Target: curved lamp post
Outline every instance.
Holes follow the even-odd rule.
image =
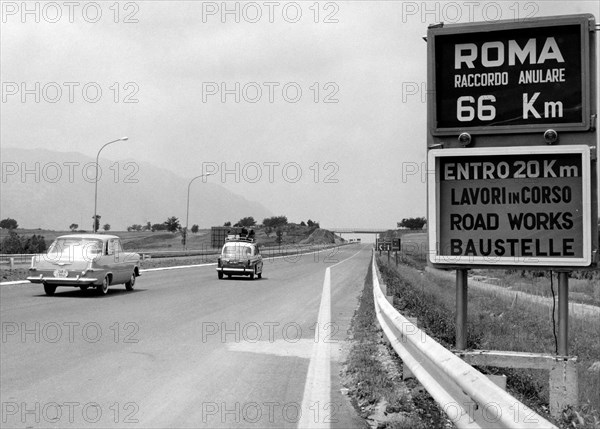
[[[190,188],[194,180],[195,180],[199,178],[209,176],[215,174],[211,172],[212,173],[208,173],[197,176],[191,179],[188,185],[187,196],[186,223],[184,237],[184,250],[187,250],[187,237],[188,233],[189,215]]]
[[[93,228],[93,232],[96,233],[97,231],[97,194],[98,178],[99,158],[100,152],[108,145],[120,141],[124,141],[128,140],[128,137],[123,137],[118,139],[111,141],[103,145],[99,150],[96,157],[95,176],[95,198],[94,207]]]

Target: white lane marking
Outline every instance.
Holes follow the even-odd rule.
[[[297,357],[305,359],[310,359],[312,355],[312,351],[314,344],[314,339],[310,338],[296,340],[292,343],[290,339],[280,339],[272,342],[263,340],[255,342],[242,341],[238,342],[227,342],[226,346],[229,351],[234,352],[252,353],[288,357]],[[341,349],[337,347],[331,349],[331,361],[337,362],[341,361]],[[327,334],[331,337],[331,331]]]
[[[0,282],[0,286],[5,286],[23,284],[30,284],[30,281],[26,280],[20,280],[18,281],[14,281]]]
[[[330,266],[326,269],[318,318],[313,347],[307,374],[301,409],[301,416],[298,422],[297,428],[330,428],[330,393],[331,389],[330,374],[330,362],[331,358],[330,343],[326,342],[331,319],[330,290]]]
[[[187,265],[182,266],[162,267],[145,269],[141,269],[140,272],[141,273],[157,271],[172,270],[178,269],[193,268],[198,267],[213,266],[217,264],[215,263],[209,263],[205,264]]]
[[[360,250],[356,252],[356,253],[345,259],[330,266],[329,268],[332,268],[345,262],[353,258],[360,253],[363,249]]]

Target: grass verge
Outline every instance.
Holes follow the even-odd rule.
[[[474,349],[507,350],[546,353],[555,354],[555,342],[552,327],[551,315],[547,309],[530,302],[512,300],[497,294],[471,289],[469,295],[467,348]],[[393,261],[388,265],[385,258],[380,258],[378,262],[384,279],[394,297],[394,306],[406,316],[417,317],[422,328],[446,347],[451,349],[455,341],[455,287],[453,281],[437,277],[403,265],[395,267]],[[571,318],[569,322],[570,353],[578,356],[579,390],[580,406],[566,411],[556,424],[565,428],[589,428],[600,429],[600,320]],[[504,369],[485,368],[486,372],[506,374],[509,392],[552,421],[547,414],[548,392],[548,372],[540,370]]]
[[[549,272],[525,270],[473,270],[474,274],[480,272],[492,277],[493,283],[512,290],[525,292],[534,295],[552,298],[550,275]],[[594,272],[574,271],[569,279],[569,301],[574,302],[600,306],[600,273]],[[554,292],[557,293],[557,288],[558,282],[556,273],[553,273]],[[581,275],[586,273],[586,277]]]
[[[453,427],[441,410],[425,390],[413,378],[403,383],[401,361],[383,339],[383,335],[376,322],[372,286],[371,268],[369,268],[359,306],[354,315],[351,326],[352,345],[345,366],[344,380],[349,389],[349,394],[356,409],[361,417],[365,418],[371,427],[403,429],[417,429]]]

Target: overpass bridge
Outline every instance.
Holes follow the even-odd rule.
[[[323,228],[332,232],[340,234],[345,233],[369,234],[376,234],[383,233],[394,228],[345,228],[327,227]]]

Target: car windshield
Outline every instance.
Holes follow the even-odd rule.
[[[226,257],[246,257],[251,255],[251,247],[243,244],[237,243],[228,243],[223,247],[222,255]]]
[[[50,259],[65,260],[81,260],[90,261],[100,256],[102,252],[103,242],[97,239],[75,238],[58,238],[51,245],[47,253]]]

